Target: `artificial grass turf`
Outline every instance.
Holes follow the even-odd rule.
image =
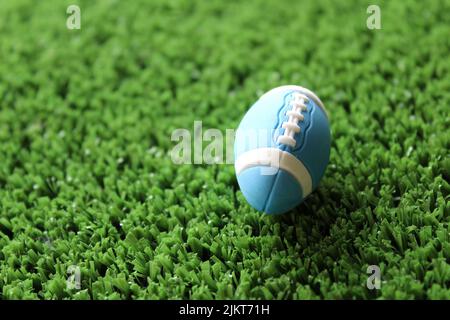
[[[115,298],[179,299],[254,298],[258,299],[411,298],[448,299],[450,295],[449,191],[450,21],[449,1],[381,1],[382,30],[367,30],[367,1],[81,1],[81,30],[66,30],[66,9],[70,1],[0,1],[0,298],[110,299]],[[202,120],[204,128],[235,128],[250,105],[266,90],[284,84],[299,84],[314,90],[324,102],[330,115],[333,140],[330,164],[318,190],[292,212],[278,217],[264,216],[249,207],[238,188],[232,165],[174,165],[168,154],[175,144],[169,139],[174,128],[192,128],[194,120]],[[381,266],[381,290],[367,290],[368,265]],[[81,269],[81,289],[70,289],[65,285],[72,265]]]

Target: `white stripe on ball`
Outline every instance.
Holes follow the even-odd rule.
[[[302,188],[303,192],[303,197],[305,197],[312,192],[312,179],[307,169],[302,162],[290,153],[276,148],[258,148],[246,152],[240,155],[235,162],[235,168],[237,176],[241,172],[249,168],[257,166],[265,166],[284,170],[291,174],[298,182]]]

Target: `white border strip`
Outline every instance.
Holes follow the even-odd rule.
[[[312,192],[312,180],[308,171],[302,162],[290,153],[276,148],[261,148],[248,151],[242,154],[236,159],[235,164],[236,176],[246,169],[257,166],[261,166],[270,167],[278,169],[282,169],[290,173],[298,182],[302,188],[303,192],[303,197],[305,197]]]
[[[278,87],[277,87],[265,93],[266,94],[273,92],[271,91],[286,90],[286,89],[299,91],[302,93],[306,95],[310,98],[324,111],[325,115],[329,118],[328,114],[324,105],[317,95],[315,93],[308,89],[300,86],[294,85],[286,85]]]

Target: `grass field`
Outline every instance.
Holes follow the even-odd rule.
[[[450,299],[450,130],[450,1],[227,1],[219,0],[197,1],[29,1],[0,1],[0,298],[5,299],[246,299]],[[204,128],[235,129],[250,105],[266,90],[285,84],[298,84],[312,89],[321,97],[330,115],[333,139],[330,164],[318,190],[293,212],[280,216],[265,216],[250,208],[239,190],[232,165],[173,165],[169,154],[175,143],[170,138],[175,127],[192,130],[194,120],[202,120]],[[78,4],[81,9],[81,30],[66,29],[67,5]],[[367,30],[368,4],[380,5],[382,30]],[[368,265],[381,267],[381,289],[372,291],[366,287]],[[80,271],[80,289],[67,287],[67,278],[76,275],[75,269]]]

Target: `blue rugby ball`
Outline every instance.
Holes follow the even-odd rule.
[[[287,212],[300,204],[318,185],[324,173],[329,160],[331,137],[328,117],[323,104],[317,96],[309,90],[299,86],[288,85],[275,88],[264,94],[248,111],[242,120],[236,133],[234,149],[235,169],[239,186],[244,196],[251,206],[260,211],[270,214],[277,214]]]

